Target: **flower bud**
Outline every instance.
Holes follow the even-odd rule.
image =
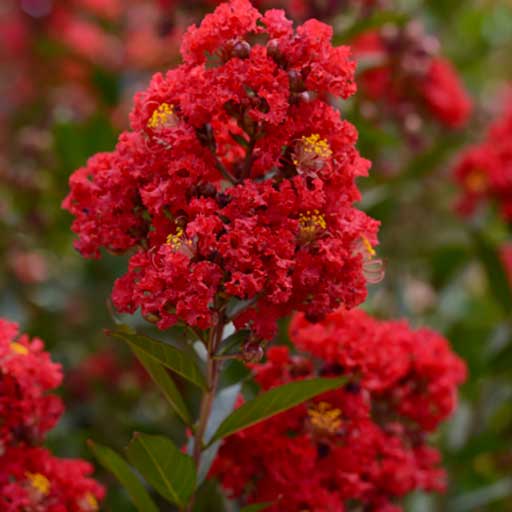
[[[262,360],[264,354],[264,350],[260,342],[253,340],[248,340],[242,347],[242,357],[245,363],[256,363]]]
[[[234,45],[231,53],[232,57],[243,59],[249,58],[251,50],[251,45],[246,41],[239,41],[234,44]]]

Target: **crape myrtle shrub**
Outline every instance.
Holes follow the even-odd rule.
[[[140,308],[143,317],[163,331],[180,324],[191,329],[206,347],[208,388],[202,400],[190,451],[197,470],[202,471],[202,454],[221,366],[219,358],[259,361],[267,341],[275,337],[278,320],[299,309],[303,320],[317,326],[333,309],[344,318],[348,310],[365,300],[367,282],[378,282],[383,276],[383,265],[375,250],[378,223],[352,205],[361,198],[354,179],[366,175],[370,164],[355,149],[357,132],[331,103],[355,94],[354,66],[348,46],[332,47],[332,27],[312,19],[294,29],[282,10],[269,10],[262,15],[246,0],[234,0],[221,5],[198,26],[191,26],[181,42],[182,66],[154,76],[147,90],[136,95],[130,131],[122,133],[114,152],[96,154],[70,178],[71,191],[62,205],[74,215],[75,248],[85,257],[99,258],[102,248],[114,254],[131,253],[128,272],[116,281],[111,299],[119,312],[134,313]],[[373,337],[354,339],[352,365],[324,356],[325,366],[317,370],[305,361],[289,374],[300,377],[352,375],[355,380],[333,394],[343,405],[321,399],[301,408],[294,434],[284,415],[270,420],[277,430],[269,436],[254,435],[262,444],[250,441],[251,430],[238,433],[256,451],[241,450],[255,466],[234,455],[241,449],[235,444],[231,461],[229,437],[212,471],[239,497],[255,478],[255,489],[243,498],[253,501],[286,501],[288,510],[345,510],[345,502],[359,501],[375,510],[393,510],[393,501],[416,489],[441,490],[444,486],[438,454],[424,443],[424,435],[454,410],[456,386],[464,379],[465,367],[449,350],[446,340],[428,330],[413,334],[405,324],[380,324],[361,314],[354,330],[372,332]],[[263,476],[272,463],[261,455],[275,456],[280,450],[270,439],[294,442],[301,435],[310,442],[296,445],[307,464],[296,464],[287,457],[277,457],[302,474],[287,475],[287,469],[276,470],[276,482]],[[241,352],[218,355],[223,326],[231,321],[243,334]],[[153,484],[147,465],[139,467],[134,452],[136,444],[162,443],[156,458],[163,457],[163,440],[135,437],[127,451],[131,460]],[[124,333],[124,338],[160,361],[151,347],[162,343]],[[262,368],[280,361],[285,369],[292,363],[286,349],[275,348]],[[361,462],[336,469],[336,461],[360,450]],[[256,380],[265,390],[294,379],[279,378],[264,385],[256,368]],[[279,484],[304,481],[300,497]],[[317,479],[311,473],[318,451],[325,467]],[[191,510],[193,502],[171,496],[182,510]],[[393,356],[383,364],[374,352],[378,347]],[[378,409],[383,417],[372,422],[370,415]],[[232,471],[238,462],[248,473]],[[406,463],[395,480],[390,475]],[[266,423],[253,428],[268,432]],[[394,330],[399,342],[386,332]],[[295,417],[297,408],[285,413]]]
[[[358,91],[345,100],[329,94],[322,98],[358,128],[358,151],[373,162],[371,176],[357,183],[364,199],[356,206],[381,222],[379,256],[373,253],[376,239],[361,238],[352,250],[362,255],[363,278],[371,283],[382,279],[382,259],[386,259],[386,279],[371,291],[365,307],[382,318],[409,317],[413,326],[428,324],[442,331],[469,363],[470,379],[463,388],[461,406],[453,421],[427,437],[441,447],[448,476],[436,479],[439,488],[448,484],[445,494],[431,493],[422,476],[442,469],[434,462],[422,472],[407,462],[407,475],[398,475],[395,464],[388,482],[355,471],[364,483],[370,482],[346,508],[376,507],[375,495],[409,511],[474,510],[507,511],[511,506],[506,478],[510,472],[510,409],[507,399],[510,387],[510,286],[501,264],[511,269],[506,207],[506,127],[486,135],[507,116],[507,104],[497,92],[504,80],[510,80],[510,7],[503,1],[481,3],[464,0],[452,3],[383,1],[311,2],[263,0],[252,4],[259,9],[284,8],[297,26],[311,17],[327,22],[333,29],[332,46],[351,45]],[[109,252],[126,256],[103,255],[100,260],[81,260],[70,249],[69,215],[55,208],[65,194],[70,170],[81,167],[92,153],[111,150],[119,127],[126,128],[134,90],[145,89],[149,73],[180,61],[179,46],[186,27],[221,2],[82,0],[60,2],[6,0],[0,8],[0,314],[21,321],[23,329],[46,339],[55,359],[69,369],[62,392],[66,402],[67,416],[50,434],[46,445],[61,456],[90,456],[83,441],[88,437],[121,448],[132,429],[169,433],[180,448],[186,443],[179,415],[166,413],[157,389],[121,345],[105,338],[100,328],[110,322],[104,300],[114,279],[126,273],[127,259],[160,244],[145,244],[155,218],[140,195],[136,216],[144,216],[146,233],[128,232],[138,242],[123,252],[104,244]],[[226,323],[239,315],[238,338],[243,344],[221,358],[252,360],[261,358],[274,321],[256,331],[250,316],[263,310],[273,277],[251,298],[226,292],[227,274],[220,280],[211,322],[216,323],[216,311]],[[301,405],[303,414],[296,431],[311,436],[311,447],[321,446],[317,464],[326,452],[320,437],[336,448],[352,418],[340,402],[323,400],[327,395]],[[302,133],[283,152],[278,166],[285,177],[318,173],[323,181],[330,162],[331,140],[320,130]],[[215,484],[199,487],[197,509],[238,511],[238,505],[280,492],[292,504],[295,491],[272,479],[264,492],[261,478],[249,478],[243,490],[228,481],[224,491],[234,498],[219,504]],[[233,110],[234,126],[221,137],[218,125],[212,129],[216,157],[238,183],[236,164],[245,156],[250,135]],[[177,325],[157,332],[136,316],[128,321],[168,341],[206,339],[210,328],[183,329],[184,319],[164,293],[165,313],[152,306],[143,317],[159,325],[167,314],[176,315]],[[301,209],[297,245],[316,258],[316,243],[332,233],[332,223],[319,208]],[[207,255],[196,250],[196,235],[188,234],[189,210],[185,216],[163,213],[170,222],[163,244],[192,257],[186,271]],[[343,498],[322,475],[307,482],[320,497],[309,506],[321,506],[327,494],[330,506],[339,507]],[[104,474],[97,475],[110,489],[102,510],[129,510],[129,496]],[[400,436],[408,458],[409,450],[427,443],[424,427],[414,427],[423,440],[410,439],[412,420],[397,414],[395,423],[408,431]],[[216,406],[231,407],[224,402],[237,361],[226,363]],[[298,306],[289,302],[278,316],[279,333],[272,345],[287,343],[287,313]],[[172,374],[196,421],[199,404],[189,385]],[[164,105],[148,127],[159,103],[147,108],[146,132],[150,134],[169,113]],[[326,355],[315,356],[308,379],[324,373]],[[234,185],[228,175],[213,174],[217,194]],[[31,490],[23,471],[36,474],[39,469],[22,462],[15,479]],[[207,70],[230,60],[218,51],[206,55]],[[321,423],[332,420],[336,434],[320,433],[312,425],[313,416]],[[485,146],[476,165],[459,163],[477,146]],[[374,425],[388,433],[389,416],[371,414]],[[269,44],[260,33],[241,38],[251,46]],[[169,103],[176,115],[168,118],[171,124],[185,120],[180,104]],[[311,351],[294,340],[291,361]],[[262,246],[246,252],[261,256],[261,268],[271,268]],[[254,384],[243,385],[244,404],[256,395]],[[368,409],[380,411],[381,402],[371,390]],[[336,369],[348,379],[361,382],[354,369]],[[139,302],[150,303],[144,282],[138,290]],[[208,194],[187,191],[185,203]],[[224,450],[240,436],[240,432],[227,440]],[[270,458],[253,462],[261,470]],[[307,320],[325,325],[322,315]],[[256,275],[245,263],[241,273]],[[203,148],[209,147],[203,135],[197,135]],[[164,268],[157,258],[150,258],[159,270]],[[47,422],[55,421],[56,412],[45,417]],[[159,501],[160,510],[175,510]],[[276,236],[268,244],[278,253],[276,246]],[[34,481],[44,491],[44,479]],[[455,184],[448,176],[455,167]],[[294,93],[308,93],[312,90],[299,88]],[[266,105],[253,107],[265,114]],[[372,476],[382,471],[374,464]],[[106,218],[118,212],[108,208]],[[272,506],[284,507],[284,498]]]
[[[132,131],[122,133],[115,151],[94,156],[70,178],[71,192],[63,204],[75,217],[73,229],[79,236],[75,246],[85,256],[98,257],[100,246],[118,254],[132,249],[128,273],[116,282],[112,297],[117,310],[131,313],[140,308],[144,317],[164,329],[179,322],[205,330],[220,320],[218,310],[232,299],[248,301],[247,308],[233,319],[238,328],[248,327],[257,338],[270,339],[275,333],[275,321],[295,309],[304,310],[310,319],[320,318],[341,303],[351,308],[366,298],[366,280],[380,278],[379,262],[374,259],[378,223],[352,205],[360,196],[354,179],[367,173],[369,164],[355,149],[357,132],[329,103],[329,97],[347,98],[355,92],[354,75],[355,65],[346,46],[331,47],[332,28],[313,19],[294,30],[282,11],[271,10],[262,15],[246,1],[241,0],[221,5],[213,15],[208,15],[199,27],[190,27],[181,46],[184,65],[153,77],[149,89],[137,95],[131,117]]]

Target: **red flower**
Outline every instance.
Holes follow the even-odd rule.
[[[398,411],[416,422],[426,431],[434,430],[440,422],[452,413],[456,404],[456,386],[465,379],[465,365],[451,350],[448,341],[434,331],[424,328],[413,331],[405,321],[377,321],[361,310],[349,312],[341,309],[329,315],[321,324],[311,324],[301,315],[295,315],[290,328],[290,334],[297,347],[319,357],[328,364],[337,365],[352,373],[359,375],[361,384],[366,388],[396,403]]]
[[[461,187],[463,195],[458,204],[459,211],[465,215],[471,214],[477,205],[488,199],[496,201],[501,210],[502,215],[507,222],[512,221],[512,94],[509,94],[505,99],[501,115],[489,128],[483,141],[466,149],[461,156],[454,170],[455,178]]]
[[[286,347],[270,348],[267,363],[253,365],[256,380],[263,389],[315,375],[345,375],[348,381],[342,389],[328,393],[228,438],[222,446],[211,473],[220,478],[222,485],[236,497],[242,496],[250,502],[269,501],[275,503],[269,510],[284,512],[302,510],[317,512],[334,511],[343,512],[348,503],[357,504],[370,511],[401,511],[396,501],[414,490],[437,491],[444,488],[444,471],[439,467],[440,457],[437,451],[426,444],[426,433],[432,430],[454,410],[457,385],[466,377],[464,363],[452,353],[446,340],[428,329],[413,331],[403,322],[379,322],[361,311],[348,312],[342,309],[328,315],[321,323],[312,324],[306,321],[303,314],[295,315],[290,328],[291,339],[297,348],[305,350],[315,357],[292,356]]]
[[[88,477],[94,468],[83,460],[69,460],[54,458],[46,449],[34,446],[43,441],[44,434],[55,425],[63,410],[63,406],[59,398],[46,393],[58,387],[62,379],[61,366],[51,362],[49,354],[44,351],[43,342],[37,338],[31,340],[25,335],[18,336],[18,328],[16,324],[0,318],[0,511],[5,512],[96,512],[99,508],[98,501],[104,497],[104,487]]]
[[[452,64],[446,59],[442,58],[435,58],[432,61],[422,86],[422,93],[425,101],[432,115],[437,118],[440,122],[451,128],[457,128],[463,126],[467,121],[471,113],[472,107],[471,99],[467,93],[463,88],[456,70]]]
[[[420,125],[415,121],[426,115],[451,128],[460,128],[468,121],[472,108],[472,102],[453,66],[447,59],[437,56],[438,46],[437,40],[425,34],[422,27],[416,22],[412,22],[402,29],[390,26],[381,32],[371,31],[358,38],[354,43],[354,51],[357,56],[368,61],[368,68],[361,72],[361,95],[372,102],[379,102],[379,110],[385,109],[388,115],[396,118],[402,123],[406,131],[417,131]]]
[[[179,321],[206,329],[216,320],[215,310],[232,300],[247,301],[247,307],[235,320],[237,327],[249,327],[261,338],[272,338],[276,320],[295,309],[305,311],[309,318],[320,318],[342,303],[351,308],[365,299],[368,274],[368,266],[381,263],[373,257],[378,223],[352,206],[360,196],[354,180],[367,173],[369,165],[355,150],[357,132],[327,101],[330,95],[346,98],[355,92],[354,67],[347,47],[331,47],[332,28],[312,19],[294,30],[282,11],[271,10],[262,15],[246,0],[236,0],[220,6],[199,25],[189,28],[181,49],[185,63],[165,75],[156,74],[147,90],[136,95],[131,121],[132,131],[123,133],[114,152],[96,155],[70,178],[71,191],[63,205],[76,217],[72,228],[79,236],[75,247],[86,257],[98,257],[101,246],[114,253],[135,250],[127,274],[116,281],[112,300],[120,311],[133,312],[140,308],[144,316],[164,329]]]
[[[80,459],[60,459],[55,457],[44,448],[22,447],[13,447],[0,457],[0,507],[3,512],[24,512],[30,510],[45,512],[95,512],[99,510],[99,502],[105,494],[103,487],[88,476],[94,471],[90,464]]]
[[[53,363],[50,358],[48,353],[44,352],[43,342],[37,338],[30,340],[27,335],[18,336],[18,325],[0,318],[0,450],[10,444],[20,442],[39,442],[45,433],[53,427],[60,417],[63,410],[63,406],[59,398],[47,393],[60,385],[62,378],[62,371],[60,365]]]

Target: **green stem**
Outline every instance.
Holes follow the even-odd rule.
[[[199,419],[195,430],[193,456],[197,469],[199,469],[202,453],[205,447],[204,439],[217,389],[222,361],[215,358],[216,352],[221,341],[225,323],[224,312],[219,312],[219,317],[217,323],[210,330],[207,345],[207,389],[203,396],[201,401]],[[192,512],[194,501],[193,495],[190,502],[185,511]]]

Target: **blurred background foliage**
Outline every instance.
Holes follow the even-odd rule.
[[[178,62],[177,44],[185,26],[212,8],[215,2],[165,2],[134,0],[119,3],[82,0],[1,0],[0,23],[0,315],[19,321],[23,330],[44,339],[55,360],[63,363],[67,377],[62,391],[68,411],[49,441],[58,455],[90,457],[84,444],[88,437],[114,447],[124,446],[133,430],[166,433],[176,438],[179,430],[156,391],[125,349],[105,336],[102,330],[113,325],[107,298],[114,279],[124,271],[126,260],[106,255],[99,261],[86,261],[72,250],[71,217],[60,209],[70,173],[95,153],[113,148],[118,132],[127,125],[130,99],[134,91],[146,83],[152,72]],[[442,54],[453,61],[474,102],[474,110],[469,124],[463,130],[450,130],[426,119],[420,123],[420,144],[411,144],[393,118],[376,123],[365,115],[364,101],[358,96],[341,107],[342,114],[356,125],[360,133],[359,151],[374,163],[370,178],[360,181],[363,192],[362,208],[382,222],[379,254],[386,262],[386,279],[372,288],[365,308],[384,318],[406,317],[415,325],[428,325],[443,332],[467,363],[471,374],[462,391],[459,409],[438,440],[451,481],[446,496],[413,495],[406,506],[410,512],[512,511],[512,293],[498,251],[511,235],[510,230],[491,205],[468,220],[457,215],[454,206],[458,191],[451,175],[455,160],[464,147],[480,139],[491,118],[500,110],[500,95],[512,78],[512,2],[508,0],[405,0],[379,3],[367,13],[356,12],[345,2],[333,2],[328,16],[338,42],[350,42],[366,31],[417,20],[440,42]],[[110,488],[105,510],[132,510],[123,492],[104,474]],[[286,325],[276,342],[286,342]],[[287,3],[263,1],[265,7]]]

